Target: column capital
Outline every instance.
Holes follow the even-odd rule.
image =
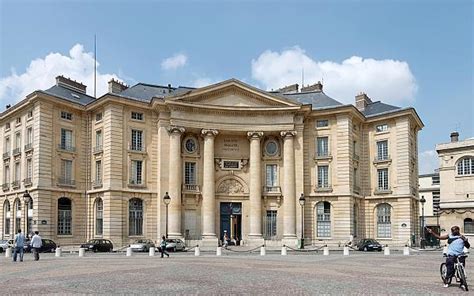
[[[185,128],[180,126],[169,126],[167,129],[168,133],[171,134],[175,133],[180,134],[184,133],[185,132]]]
[[[290,138],[296,136],[297,132],[294,130],[290,130],[286,131],[281,131],[280,134],[282,138]]]
[[[219,130],[213,129],[202,129],[201,131],[201,135],[204,137],[213,137],[217,136],[219,132],[217,131]]]
[[[251,131],[249,132],[247,132],[247,136],[249,140],[258,139],[262,138],[264,134],[263,132]]]

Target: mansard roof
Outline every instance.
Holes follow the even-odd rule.
[[[59,85],[54,85],[54,86],[44,91],[41,92],[43,92],[50,95],[64,99],[71,102],[80,104],[84,106],[85,106],[94,101],[96,99],[93,97],[78,91]]]
[[[313,110],[317,109],[321,109],[331,107],[343,106],[343,104],[336,100],[328,96],[322,91],[313,91],[309,92],[289,93],[281,95],[287,98],[294,100],[302,104],[310,104]]]
[[[362,112],[366,117],[374,116],[383,114],[395,111],[399,111],[403,108],[383,103],[379,101],[375,102],[369,103]]]
[[[120,93],[120,95],[132,98],[141,101],[146,102],[150,102],[153,97],[163,98],[183,94],[196,88],[182,86],[176,87],[156,85],[143,83],[139,83],[127,89]]]

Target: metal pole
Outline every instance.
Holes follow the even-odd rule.
[[[422,203],[422,230],[421,228],[422,234],[422,244],[421,248],[425,248],[425,239],[424,222],[424,203]]]
[[[302,205],[301,208],[301,249],[304,249],[304,205]]]
[[[168,238],[168,204],[166,204],[166,230],[165,237]]]

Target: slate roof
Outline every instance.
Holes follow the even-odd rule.
[[[63,99],[76,103],[78,103],[85,106],[86,105],[94,101],[94,97],[92,97],[88,95],[68,88],[63,86],[54,85],[54,86],[44,91],[45,93],[62,98]]]
[[[378,101],[370,103],[366,106],[364,111],[362,111],[363,114],[368,117],[377,115],[402,109],[399,107],[383,103],[379,101]]]
[[[313,110],[331,107],[342,106],[343,104],[336,100],[331,98],[321,91],[314,91],[310,92],[291,93],[283,94],[284,97],[291,99],[303,104],[311,104]]]
[[[153,97],[159,97],[164,98],[172,95],[175,96],[189,91],[195,88],[179,86],[178,88],[174,87],[169,88],[166,86],[155,85],[142,83],[139,83],[121,92],[120,95],[136,99],[140,101],[150,102]]]

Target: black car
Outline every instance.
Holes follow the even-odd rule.
[[[357,245],[357,249],[360,251],[382,251],[382,245],[374,239],[362,239]]]
[[[94,239],[90,240],[86,243],[81,245],[81,248],[85,248],[87,250],[85,251],[102,252],[111,252],[113,249],[113,244],[110,240],[104,239]]]
[[[56,243],[53,241],[49,239],[42,239],[42,245],[40,249],[39,250],[40,253],[50,252],[54,252],[57,247]],[[30,243],[31,241],[29,240],[25,242],[24,249],[25,252],[31,252],[32,247],[31,247]]]

